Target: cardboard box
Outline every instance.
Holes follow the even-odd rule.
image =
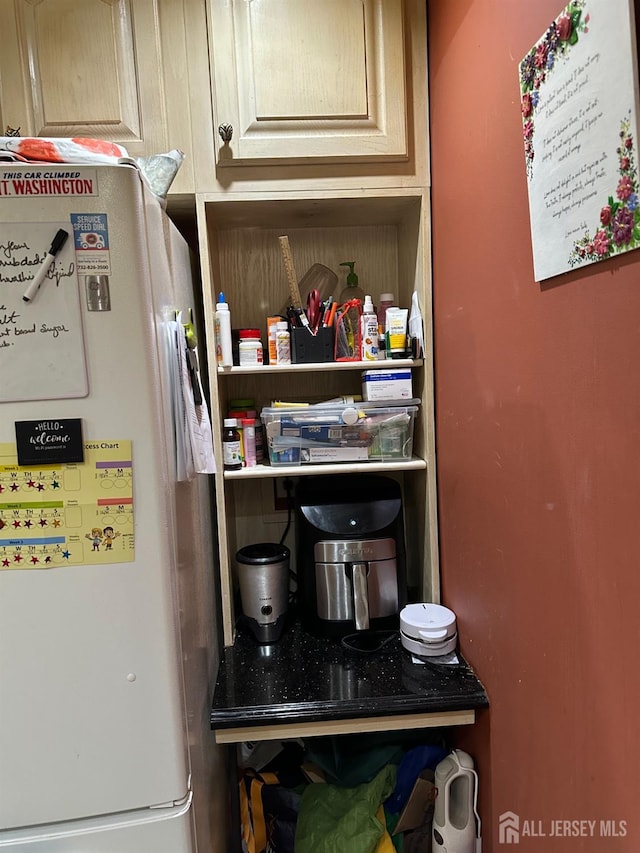
[[[395,369],[367,370],[362,372],[362,389],[364,401],[370,402],[384,400],[391,401],[408,400],[413,398],[411,368],[397,368]]]
[[[410,831],[422,826],[433,819],[434,804],[437,796],[437,788],[434,783],[434,772],[430,770],[424,770],[417,779],[407,802],[395,827],[394,834]]]

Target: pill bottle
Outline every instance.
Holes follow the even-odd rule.
[[[386,312],[389,307],[395,307],[396,305],[394,293],[380,293],[379,302],[377,312],[378,322],[385,331],[386,328]]]
[[[224,470],[238,470],[242,468],[241,444],[240,435],[237,428],[237,420],[234,418],[225,418],[223,422],[224,429],[222,438],[223,448],[223,464]]]
[[[263,349],[260,337],[260,333],[258,329],[241,329],[239,332],[239,362],[240,366],[254,366],[263,364]]]
[[[260,419],[254,420],[255,428],[256,458],[256,463],[259,464],[263,463],[265,458],[265,446],[264,427]]]
[[[255,432],[255,446],[256,464],[260,464],[264,462],[264,443],[263,428],[261,420],[258,416],[256,409],[248,409],[246,412],[244,417],[251,420],[253,424]]]
[[[276,336],[276,364],[291,364],[291,345],[289,328],[286,321],[280,321],[277,323]]]
[[[244,459],[246,467],[256,467],[256,461],[255,420],[251,418],[246,418],[242,420],[244,444]]]
[[[279,315],[267,317],[268,359],[268,364],[276,364],[277,360],[276,341],[277,326],[281,319]]]

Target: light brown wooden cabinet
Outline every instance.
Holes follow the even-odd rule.
[[[169,192],[174,199],[204,192],[255,191],[336,187],[429,185],[425,13],[423,0],[217,0],[4,0],[0,0],[4,31],[0,63],[0,134],[10,125],[24,135],[57,137],[82,136],[106,139],[122,144],[133,158],[180,148],[187,156]],[[216,128],[225,123],[234,127],[232,140],[224,145]]]
[[[422,600],[439,600],[439,577],[437,532],[429,242],[429,194],[421,189],[374,190],[292,193],[271,198],[254,194],[199,197],[198,220],[205,279],[204,301],[211,396],[211,409],[216,459],[222,460],[222,425],[232,398],[252,398],[259,411],[276,399],[305,399],[311,394],[325,399],[361,393],[361,372],[372,363],[356,362],[216,368],[214,315],[217,294],[223,291],[230,307],[233,328],[259,328],[266,346],[266,318],[287,301],[288,289],[277,236],[287,233],[300,274],[317,260],[336,270],[346,256],[358,258],[361,285],[377,304],[381,292],[394,291],[400,305],[409,307],[414,290],[418,293],[425,329],[425,358],[404,364],[412,367],[414,396],[421,401],[416,419],[412,459],[395,462],[366,462],[272,466],[268,464],[226,472],[220,463],[215,479],[222,608],[225,646],[233,643],[235,633],[234,590],[237,585],[235,555],[238,548],[259,541],[278,541],[287,521],[286,511],[274,517],[273,480],[353,471],[385,473],[399,480],[404,494],[408,578],[414,594]],[[397,366],[400,362],[377,362],[377,367]]]
[[[0,54],[0,117],[2,134],[8,126],[19,130],[22,136],[103,138],[123,145],[132,157],[147,156],[178,148],[187,156],[172,188],[172,193],[193,193],[195,189],[192,150],[192,99],[187,58],[189,43],[206,52],[206,35],[203,31],[205,9],[201,0],[11,0],[0,0],[0,12],[3,22],[3,42]]]
[[[197,211],[209,363],[212,419],[216,457],[222,459],[221,425],[232,397],[254,398],[258,410],[283,396],[303,400],[309,389],[326,398],[360,392],[362,364],[216,369],[214,316],[217,293],[224,292],[230,304],[233,328],[258,327],[266,342],[265,317],[281,308],[289,293],[277,236],[288,233],[300,277],[316,261],[341,272],[339,262],[356,258],[361,286],[377,301],[382,292],[394,291],[401,305],[409,308],[413,291],[417,291],[425,323],[426,357],[413,366],[415,396],[422,401],[416,421],[413,458],[399,465],[380,464],[380,469],[401,481],[407,510],[410,582],[415,594],[438,601],[439,589],[431,337],[430,222],[426,38],[426,12],[423,0],[207,0],[214,123],[235,125],[230,143],[218,139],[207,160],[205,135],[198,136]],[[273,511],[273,481],[358,469],[358,465],[299,466],[294,469],[264,465],[235,472],[220,471],[215,475],[224,642],[231,645],[235,632],[235,550],[251,542],[277,541],[287,520]],[[366,462],[361,469],[373,472],[376,466]]]
[[[426,6],[422,0],[205,0],[208,30],[211,111],[208,117],[201,108],[194,138],[196,190],[203,193],[303,191],[309,189],[339,189],[365,187],[421,187],[429,184]],[[190,53],[193,79],[203,80],[206,75],[201,53]],[[218,130],[223,125],[232,129],[230,140],[224,143]]]
[[[251,0],[209,0],[209,15],[215,125],[232,127],[233,135],[228,143],[216,139],[217,163],[221,166],[276,163],[402,161],[408,158],[402,0]]]

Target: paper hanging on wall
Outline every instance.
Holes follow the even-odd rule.
[[[74,244],[69,222],[25,223],[0,223],[0,402],[85,397],[88,392],[88,386]],[[39,268],[46,264],[47,253],[59,229],[67,230],[70,236],[48,266],[41,286],[28,302],[23,299]]]
[[[523,129],[530,212],[535,279],[542,280],[640,247],[640,211],[638,207],[638,96],[635,50],[635,26],[632,0],[573,0],[557,17],[519,65]]]

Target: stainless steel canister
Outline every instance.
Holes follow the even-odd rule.
[[[236,560],[242,607],[245,623],[258,642],[270,643],[279,639],[283,631],[288,608],[289,594],[289,574],[290,552],[286,546],[272,543],[258,543],[243,547],[236,553]]]

